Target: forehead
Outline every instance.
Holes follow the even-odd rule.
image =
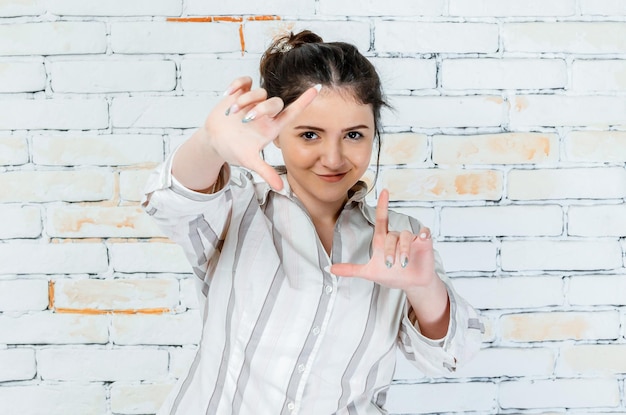
[[[370,126],[374,126],[374,114],[372,104],[364,104],[357,101],[352,94],[322,88],[318,96],[296,117],[295,124],[306,124],[305,122],[328,125],[347,126],[352,126],[360,124],[364,124]]]

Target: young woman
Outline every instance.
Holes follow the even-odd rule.
[[[277,39],[261,60],[261,89],[251,89],[251,78],[236,78],[198,131],[174,152],[150,180],[143,205],[172,239],[182,245],[197,278],[203,321],[202,341],[187,375],[182,377],[159,414],[180,415],[231,414],[384,414],[385,395],[394,372],[397,347],[424,372],[433,375],[452,371],[480,347],[482,325],[475,311],[454,292],[433,249],[430,231],[415,219],[388,211],[388,191],[381,191],[376,210],[363,202],[368,188],[360,180],[369,165],[375,144],[379,150],[380,109],[384,104],[379,78],[370,62],[348,43],[326,43],[310,31]],[[285,167],[279,172],[263,161],[260,151],[272,141],[282,151]]]

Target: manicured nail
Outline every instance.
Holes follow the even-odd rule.
[[[387,268],[391,268],[393,265],[393,258],[390,256],[388,256],[385,260],[385,264]]]
[[[421,238],[419,239],[426,240],[428,236],[429,235],[425,232],[422,232],[424,233],[420,233],[419,237]]]
[[[221,95],[225,97],[231,95],[233,91],[234,90],[230,87],[229,87],[224,91],[225,92]]]
[[[322,85],[321,84],[317,84],[313,87],[318,91],[316,92],[320,92],[320,91],[322,87]]]
[[[407,256],[403,254],[401,258],[401,267],[404,268],[407,266],[408,262],[408,258]]]
[[[247,123],[254,120],[256,116],[256,113],[253,111],[251,111],[247,113],[242,120],[242,123]]]
[[[239,107],[237,104],[234,104],[226,110],[225,115],[227,116],[232,113],[233,114],[239,111],[240,108]]]

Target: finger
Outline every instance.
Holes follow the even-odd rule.
[[[411,244],[417,236],[407,230],[403,230],[400,234],[398,245],[399,250],[400,262],[401,267],[404,268],[407,266],[410,256],[410,252]]]
[[[273,118],[284,108],[284,104],[281,98],[277,97],[273,97],[261,102],[250,109],[244,117],[242,121],[248,122],[258,118],[265,115]]]
[[[376,208],[375,219],[375,226],[373,242],[375,247],[383,247],[385,242],[386,237],[388,230],[388,207],[389,195],[387,189],[383,189],[380,194],[378,199],[378,203]]]
[[[281,178],[276,171],[272,166],[268,164],[259,157],[257,160],[248,162],[246,166],[254,171],[260,175],[270,186],[276,190],[282,190],[283,186],[283,182]]]
[[[321,86],[319,84],[315,86],[308,89],[297,99],[285,108],[276,118],[280,123],[281,127],[287,124],[294,119],[316,98],[319,93]]]
[[[266,100],[267,98],[267,90],[260,88],[245,92],[238,96],[235,101],[226,112],[226,115],[230,115],[239,112],[242,108],[246,108],[249,110],[251,106],[255,105]]]
[[[384,244],[385,260],[385,264],[387,268],[391,268],[395,264],[396,253],[398,248],[399,234],[396,232],[387,233]]]
[[[422,227],[420,230],[419,235],[418,235],[420,240],[430,240],[432,237],[430,229],[427,227]]]
[[[364,271],[364,265],[353,264],[347,263],[339,263],[337,264],[333,264],[330,268],[330,272],[335,275],[345,277],[358,277],[365,278],[366,273]]]
[[[252,78],[248,76],[244,76],[234,79],[229,85],[223,94],[223,96],[227,96],[231,95],[240,90],[243,90],[243,92],[249,91],[252,85]]]

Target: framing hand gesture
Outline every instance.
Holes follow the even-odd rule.
[[[389,193],[385,188],[380,194],[376,211],[376,220],[373,241],[373,250],[371,260],[366,264],[354,264],[344,263],[332,265],[330,270],[333,274],[346,277],[360,277],[388,287],[402,289],[406,291],[429,287],[434,281],[439,279],[435,272],[435,264],[432,240],[430,230],[425,227],[416,235],[407,230],[400,232],[388,231],[388,211]]]

